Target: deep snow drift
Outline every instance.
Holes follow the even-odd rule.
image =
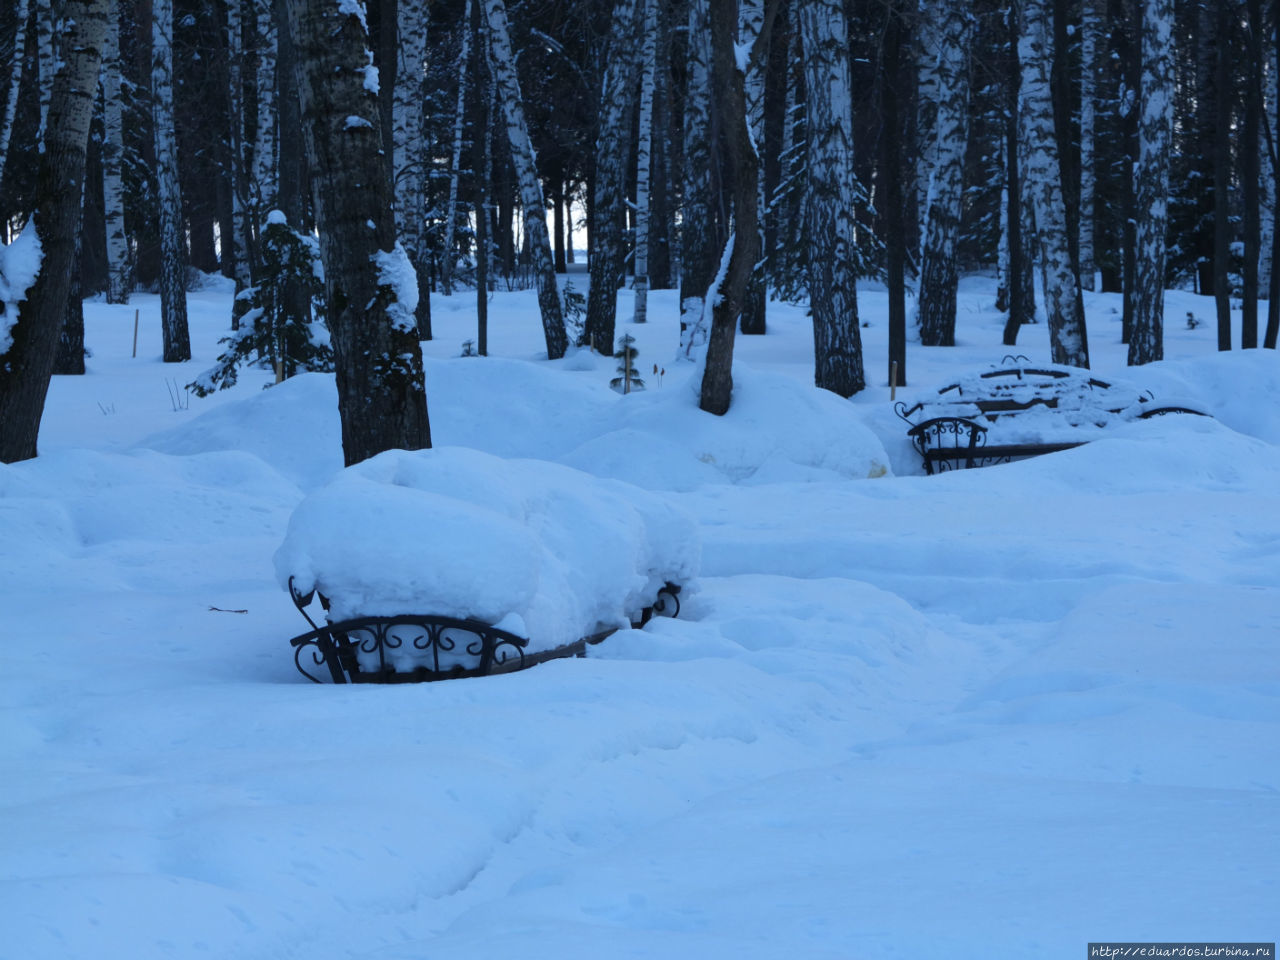
[[[620,632],[582,658],[488,679],[389,688],[312,686],[294,671],[287,639],[305,629],[272,568],[295,509],[336,489],[366,509],[358,481],[382,488],[429,455],[390,455],[343,477],[333,384],[316,374],[261,391],[266,375],[247,371],[235,389],[186,404],[169,396],[215,358],[230,310],[230,293],[215,287],[191,296],[193,363],[161,365],[156,298],[87,306],[88,376],[54,379],[37,461],[0,468],[0,566],[8,656],[1,678],[4,958],[268,958],[389,960],[508,957],[1080,957],[1088,940],[1275,940],[1280,909],[1280,363],[1273,351],[1217,355],[1210,325],[1185,329],[1185,314],[1210,315],[1208,300],[1170,292],[1165,363],[1125,370],[1116,296],[1085,294],[1095,373],[1213,413],[1119,425],[1088,446],[1023,463],[924,478],[888,399],[884,293],[860,294],[870,387],[851,403],[812,389],[811,334],[801,308],[772,304],[769,336],[739,339],[733,410],[722,420],[696,412],[677,346],[675,294],[652,292],[649,324],[619,326],[636,337],[647,392],[623,397],[608,389],[615,361],[581,352],[554,363],[542,359],[534,293],[497,294],[490,304],[492,359],[457,357],[474,332],[473,297],[433,298],[436,340],[425,345],[433,438],[477,488],[443,491],[492,514],[496,502],[538,517],[555,489],[573,561],[557,566],[523,540],[559,595],[582,588],[592,597],[638,579],[645,563],[690,563],[700,543],[698,586],[680,618]],[[989,280],[964,281],[957,348],[910,348],[904,400],[920,399],[1006,355]],[[476,564],[522,527],[489,518],[473,541],[451,530]],[[1047,333],[1042,324],[1024,329],[1017,352],[1047,361]],[[138,360],[130,359],[134,308],[143,315]],[[459,518],[433,500],[428,525]],[[666,532],[642,550],[647,517]],[[602,556],[600,537],[635,549]],[[436,582],[444,600],[464,587]]]

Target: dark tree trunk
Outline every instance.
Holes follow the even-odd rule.
[[[1005,135],[1007,194],[1008,278],[1009,290],[1008,316],[1003,334],[1003,344],[1009,346],[1015,346],[1021,325],[1034,322],[1034,278],[1032,258],[1027,255],[1031,247],[1030,238],[1024,235],[1025,212],[1023,208],[1026,191],[1022,175],[1022,154],[1020,140],[1020,111],[1019,96],[1021,73],[1017,53],[1017,16],[1011,11],[1008,18],[1010,44],[1006,102],[1007,121]]]
[[[1280,190],[1274,200],[1274,224],[1272,244],[1272,258],[1268,307],[1268,319],[1264,340],[1264,348],[1276,349],[1280,333]],[[1272,159],[1272,176],[1275,183],[1280,184],[1280,130],[1273,130]],[[1274,35],[1276,64],[1280,67],[1280,13],[1277,13]],[[1277,69],[1274,79],[1276,86],[1274,93],[1276,103],[1280,105],[1280,69]]]
[[[1243,209],[1242,316],[1241,347],[1247,349],[1258,347],[1258,274],[1261,240],[1259,164],[1260,130],[1262,115],[1262,36],[1264,29],[1261,0],[1247,0],[1248,18],[1246,50],[1244,117],[1240,167]]]
[[[85,375],[84,318],[80,269],[73,270],[68,292],[67,306],[60,335],[54,370],[55,375]],[[83,252],[84,222],[82,217],[80,233],[77,242],[75,261],[80,261]]]
[[[61,64],[53,83],[37,182],[37,206],[32,220],[44,254],[38,276],[18,308],[17,322],[10,328],[11,344],[0,361],[0,462],[10,463],[36,457],[39,428],[66,309],[81,218],[81,192],[85,169],[88,134],[93,115],[99,69],[110,4],[105,0],[65,0],[64,13],[68,25],[62,39]]]
[[[487,356],[487,314],[490,256],[489,221],[488,211],[490,195],[491,141],[488,135],[491,105],[491,87],[489,67],[487,30],[479,3],[472,3],[472,45],[475,109],[473,144],[474,197],[473,206],[475,225],[475,268],[477,323],[477,351],[480,356]]]
[[[305,188],[307,176],[300,111],[297,75],[297,58],[289,32],[285,0],[274,0],[278,44],[277,58],[279,154],[278,159],[278,202],[289,226],[301,233],[309,232]],[[303,284],[292,278],[287,281],[284,293],[286,315],[306,318],[306,322],[311,322],[312,314],[311,296]]]
[[[732,187],[734,231],[727,269],[717,291],[708,290],[708,296],[715,296],[699,405],[706,412],[722,416],[728,411],[732,392],[732,362],[735,333],[758,248],[757,216],[758,164],[747,123],[743,76],[736,63],[734,48],[737,29],[737,10],[735,0],[710,0],[711,78],[713,101],[721,110],[723,181]]]
[[[1213,280],[1218,332],[1218,350],[1230,350],[1232,337],[1230,307],[1229,262],[1231,228],[1230,223],[1229,186],[1231,171],[1231,101],[1230,90],[1231,62],[1234,55],[1227,40],[1230,35],[1231,19],[1230,5],[1223,3],[1218,6],[1215,69],[1215,85],[1217,125],[1213,159],[1214,177],[1214,235]]]
[[[906,134],[900,97],[904,82],[903,45],[904,26],[899,12],[890,7],[888,11],[883,50],[884,64],[881,83],[882,128],[880,138],[882,164],[881,178],[888,295],[888,375],[891,386],[907,384],[906,365],[906,276],[907,240],[903,201],[903,161],[901,143]]]
[[[328,0],[287,0],[290,32],[298,60],[299,88],[326,288],[328,317],[334,352],[344,453],[348,466],[392,448],[417,449],[431,446],[420,346],[412,313],[398,300],[395,287],[382,279],[380,265],[393,256],[395,237],[391,187],[382,155],[377,99],[365,88],[363,69],[368,61],[368,36],[360,18]]]
[[[563,186],[563,181],[558,175],[551,179],[551,193],[553,224],[553,251],[554,269],[557,274],[567,274],[567,266],[565,246],[565,227],[564,222],[565,208],[565,200]]]

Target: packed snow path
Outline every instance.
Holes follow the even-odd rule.
[[[849,478],[914,468],[882,385],[850,405],[806,399],[803,316],[780,307],[769,337],[742,342],[739,418],[705,433],[697,414],[672,420],[680,369],[644,398],[609,393],[610,362],[589,356],[539,364],[532,293],[496,301],[493,342],[514,360],[446,360],[466,335],[466,297],[440,303],[428,377],[438,441],[504,456],[542,456],[662,491],[700,520],[702,577],[681,618],[618,634],[589,657],[484,680],[393,688],[317,688],[296,676],[286,642],[301,626],[270,565],[294,507],[342,465],[324,378],[303,378],[262,393],[252,376],[230,392],[172,411],[162,380],[199,371],[128,358],[133,309],[88,305],[90,376],[55,381],[39,460],[0,469],[0,582],[4,582],[3,897],[11,921],[0,958],[261,958],[712,957],[1079,956],[1088,940],[1276,939],[1280,839],[1280,374],[1273,353],[1214,357],[1210,332],[1171,330],[1170,361],[1149,370],[1147,383],[1199,389],[1218,419],[1170,418],[1050,458],[939,477]],[[962,287],[961,347],[912,353],[912,382],[924,391],[999,359],[999,321],[985,286]],[[664,363],[674,348],[674,302],[654,292],[641,359]],[[210,360],[230,304],[213,292],[193,301],[193,343]],[[1104,324],[1114,298],[1089,296],[1096,369],[1118,376],[1123,355]],[[883,297],[865,304],[867,355],[883,357]],[[1171,293],[1170,317],[1189,308]]]

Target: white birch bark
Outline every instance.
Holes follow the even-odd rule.
[[[417,317],[420,335],[426,335],[429,328],[429,289],[430,273],[426,243],[426,190],[428,157],[423,125],[423,87],[426,74],[428,13],[426,0],[399,0],[397,14],[398,52],[392,103],[392,126],[395,211],[398,235],[415,269],[419,290]]]
[[[229,93],[228,97],[230,133],[229,139],[231,171],[230,178],[232,193],[232,233],[231,244],[236,292],[239,293],[253,285],[249,258],[250,218],[247,200],[247,175],[244,153],[244,114],[242,86],[244,64],[242,10],[242,0],[227,0],[227,44]],[[238,328],[238,313],[233,305],[233,329]]]
[[[122,176],[124,143],[123,138],[123,106],[121,98],[122,76],[120,59],[118,6],[116,2],[109,2],[110,13],[103,53],[102,78],[104,105],[104,136],[102,152],[103,185],[108,282],[106,294],[107,302],[115,304],[127,303],[130,289],[129,247],[124,221],[124,192]]]
[[[1044,285],[1044,295],[1052,362],[1088,368],[1088,349],[1081,294],[1068,243],[1066,213],[1054,123],[1050,81],[1051,40],[1050,16],[1045,0],[1024,0],[1021,36],[1017,47],[1022,73],[1020,104],[1026,132],[1026,176],[1034,211]]]
[[[554,261],[546,218],[546,208],[536,168],[536,161],[528,130],[503,0],[484,0],[484,11],[488,27],[491,63],[519,187],[529,250],[532,256],[545,341],[550,360],[562,357],[567,350],[567,336],[555,276]]]
[[[1271,285],[1273,250],[1275,239],[1275,208],[1277,200],[1277,179],[1280,175],[1274,159],[1280,154],[1280,129],[1277,125],[1276,71],[1278,66],[1275,43],[1266,45],[1271,49],[1264,56],[1263,85],[1263,107],[1266,129],[1270,131],[1271,143],[1264,137],[1260,146],[1259,170],[1263,173],[1260,177],[1260,218],[1261,237],[1258,276],[1259,290],[1267,295]]]
[[[172,47],[173,27],[173,0],[154,0],[153,9],[152,62],[152,99],[156,162],[155,172],[160,213],[161,274],[160,280],[164,362],[183,362],[191,357],[187,321],[185,283],[186,261],[174,116]]]
[[[1172,58],[1173,0],[1146,0],[1143,5],[1141,103],[1139,122],[1139,159],[1134,173],[1136,230],[1135,293],[1133,326],[1129,342],[1128,363],[1133,366],[1163,359],[1163,312],[1169,168],[1169,155],[1172,144],[1173,99]]]
[[[461,26],[461,51],[459,55],[456,106],[453,130],[453,143],[450,168],[450,178],[441,257],[441,283],[445,295],[451,295],[453,270],[455,262],[454,245],[455,228],[458,214],[458,193],[465,128],[465,109],[470,46],[471,0],[466,0]]]
[[[1094,200],[1095,188],[1094,151],[1096,104],[1096,84],[1098,69],[1097,51],[1102,32],[1102,18],[1098,7],[1100,0],[1083,0],[1081,28],[1080,188],[1078,240],[1078,258],[1081,284],[1083,288],[1092,291],[1095,286],[1096,265],[1094,258]]]
[[[766,328],[766,238],[765,234],[767,203],[763,163],[758,163],[756,168],[757,190],[757,238],[758,262],[753,269],[743,307],[741,322],[742,333],[763,334]],[[763,52],[758,60],[748,62],[744,78],[744,91],[747,127],[758,159],[764,144],[764,110],[766,58]],[[764,24],[764,0],[742,0],[739,7],[739,49],[748,56],[754,51]]]
[[[257,84],[257,130],[253,153],[252,194],[255,208],[253,218],[255,233],[263,228],[267,214],[277,206],[278,186],[278,170],[276,148],[276,67],[278,47],[278,34],[272,0],[255,0],[257,49],[258,53]]]
[[[806,86],[807,151],[805,201],[809,248],[808,283],[815,347],[815,384],[847,398],[865,387],[857,303],[854,205],[856,197],[851,137],[852,111],[846,23],[842,0],[802,0],[800,15]]]
[[[955,342],[956,303],[958,283],[956,250],[962,213],[964,156],[968,141],[969,91],[968,49],[973,35],[973,20],[966,0],[923,0],[921,10],[928,23],[923,32],[931,41],[920,64],[920,87],[939,98],[933,105],[920,104],[921,115],[931,114],[933,127],[923,134],[921,179],[928,183],[922,210],[919,292],[917,297],[921,344],[928,346],[952,346]]]
[[[29,7],[28,0],[19,0],[15,18],[16,28],[12,61],[10,66],[4,114],[0,121],[0,178],[2,178],[20,93],[25,53]]]
[[[641,86],[638,124],[634,288],[634,323],[647,322],[647,295],[649,288],[649,266],[650,184],[653,136],[653,110],[656,73],[657,0],[643,0],[643,14],[641,60]]]
[[[934,132],[937,105],[945,93],[940,85],[941,77],[931,66],[937,62],[939,42],[937,34],[938,17],[929,15],[929,0],[916,0],[917,12],[917,74],[916,129],[917,159],[915,193],[917,216],[917,235],[914,250],[917,265],[926,233],[926,219],[929,206],[928,199],[936,163],[934,153],[939,142]]]
[[[52,0],[36,0],[35,13],[36,17],[39,106],[40,113],[38,139],[42,150],[53,83],[57,67],[57,54],[55,44],[56,24]]]
[[[681,252],[680,298],[681,306],[679,358],[694,360],[696,351],[707,342],[709,322],[704,309],[704,299],[711,279],[717,272],[721,253],[713,228],[711,157],[710,27],[707,0],[691,0],[688,13],[687,88],[684,107],[683,146],[683,204],[680,234]]]

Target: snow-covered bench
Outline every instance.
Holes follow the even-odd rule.
[[[681,592],[696,576],[701,551],[693,518],[657,494],[543,461],[505,460],[457,447],[416,452],[392,451],[343,471],[331,484],[307,497],[295,511],[275,560],[277,576],[313,629],[291,640],[297,669],[314,682],[409,682],[510,672],[555,658],[577,656],[621,627],[641,627],[654,615],[677,615]],[[316,598],[323,608],[323,625],[307,611]]]
[[[936,396],[910,405],[900,400],[894,409],[909,426],[908,433],[929,474],[955,469],[985,466],[1070,449],[1098,438],[1112,424],[1172,413],[1207,414],[1189,405],[1155,405],[1153,397],[1130,386],[1100,380],[1077,368],[1053,365],[1011,365],[1001,366],[941,388]]]

